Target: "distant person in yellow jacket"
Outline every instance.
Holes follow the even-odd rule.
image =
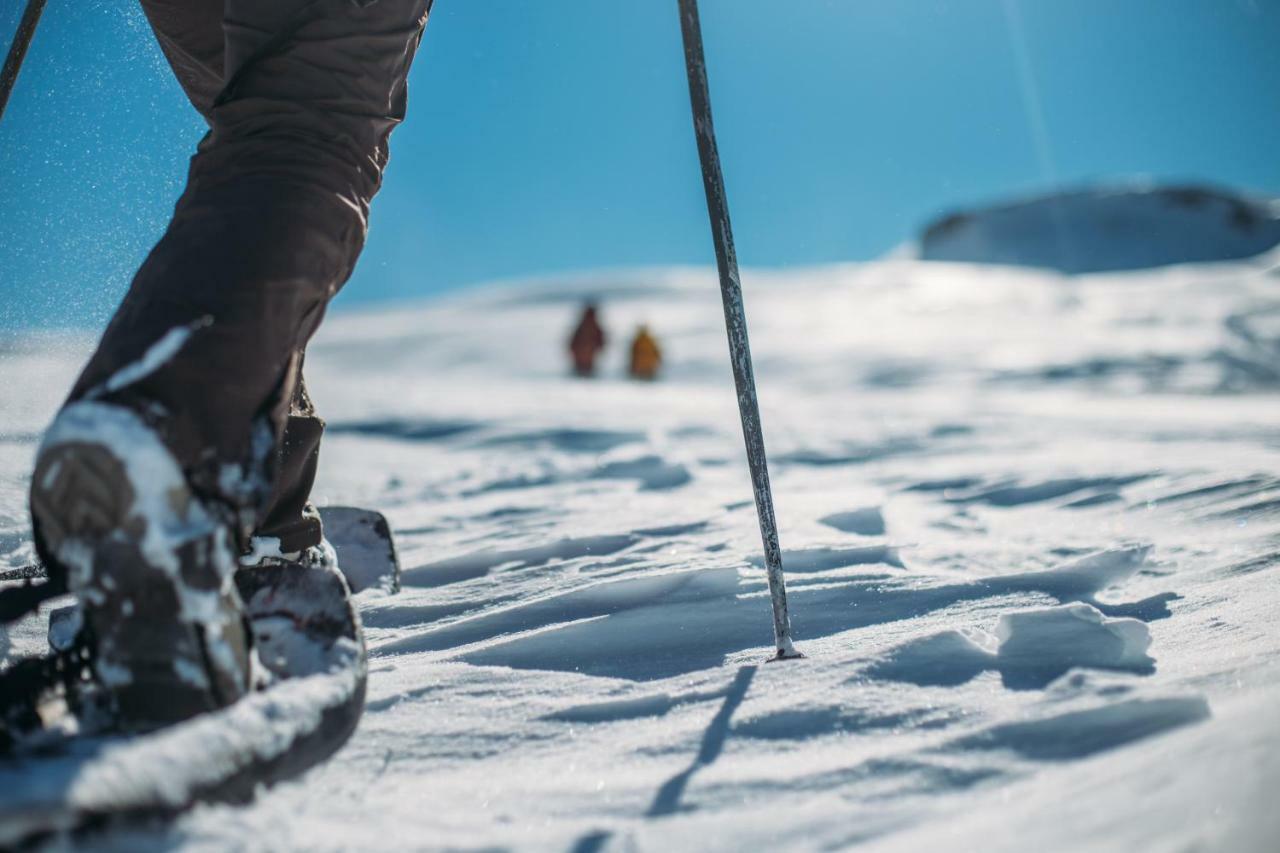
[[[631,378],[646,380],[652,380],[656,378],[661,366],[662,357],[660,348],[646,325],[642,325],[638,328],[632,343],[629,370]]]

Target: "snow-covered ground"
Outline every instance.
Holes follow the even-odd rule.
[[[317,498],[384,508],[402,547],[404,592],[360,595],[372,655],[368,708],[354,740],[328,764],[242,808],[203,807],[173,824],[95,839],[121,848],[678,850],[691,849],[1275,850],[1280,822],[1280,470],[1280,281],[1274,259],[1073,278],[1012,268],[901,261],[746,276],[746,294],[797,640],[806,660],[766,664],[771,624],[714,275],[706,270],[665,270],[527,283],[415,306],[333,316],[308,355],[309,384],[330,424]],[[23,496],[34,443],[86,351],[79,337],[11,339],[0,359],[0,564],[29,560]],[[562,344],[583,296],[599,296],[612,339],[603,377],[590,382],[567,377]],[[641,320],[657,332],[670,365],[662,382],[639,384],[621,378],[626,339]]]

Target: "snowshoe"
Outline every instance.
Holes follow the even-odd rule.
[[[363,710],[366,679],[365,644],[351,594],[352,587],[398,589],[399,567],[387,522],[377,512],[339,506],[320,510],[332,548],[320,547],[301,554],[261,556],[234,572],[235,585],[253,640],[254,682],[249,693],[235,703],[148,733],[128,733],[111,727],[90,662],[95,651],[79,605],[56,609],[50,615],[48,657],[18,663],[0,674],[5,696],[29,695],[34,701],[9,703],[11,743],[0,743],[0,848],[127,819],[172,816],[199,802],[244,802],[260,787],[297,776],[338,750],[354,731]],[[10,571],[7,593],[32,589],[39,570]]]

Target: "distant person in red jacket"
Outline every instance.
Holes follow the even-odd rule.
[[[581,318],[570,339],[569,346],[574,372],[579,376],[588,377],[594,375],[596,357],[605,346],[606,337],[598,319],[597,307],[595,303],[588,303],[584,306]]]

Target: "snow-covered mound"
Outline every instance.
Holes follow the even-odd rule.
[[[114,831],[114,848],[673,850],[813,849],[970,850],[1271,850],[1280,834],[1280,725],[1280,400],[1280,275],[1258,262],[1179,267],[1074,279],[1024,268],[899,261],[744,276],[794,627],[805,661],[763,664],[773,637],[715,275],[707,270],[658,270],[523,283],[431,303],[332,316],[307,356],[310,390],[329,424],[316,497],[385,509],[402,548],[404,592],[359,594],[370,651],[368,708],[353,741],[328,764],[242,808],[205,807],[167,828]],[[0,358],[0,566],[31,558],[23,498],[34,446],[90,343],[31,337],[11,343]],[[584,297],[598,297],[611,344],[598,380],[570,378],[563,343]],[[627,339],[640,321],[655,330],[669,363],[660,382],[623,379]],[[40,644],[44,627],[28,624],[12,638],[19,649]]]
[[[1280,200],[1256,199],[1213,188],[1189,187],[1138,187],[1068,191],[991,207],[951,213],[928,225],[920,238],[919,257],[926,260],[1005,264],[1051,269],[1070,274],[1139,269],[1176,264],[1235,260],[1256,256],[1280,244]]]

